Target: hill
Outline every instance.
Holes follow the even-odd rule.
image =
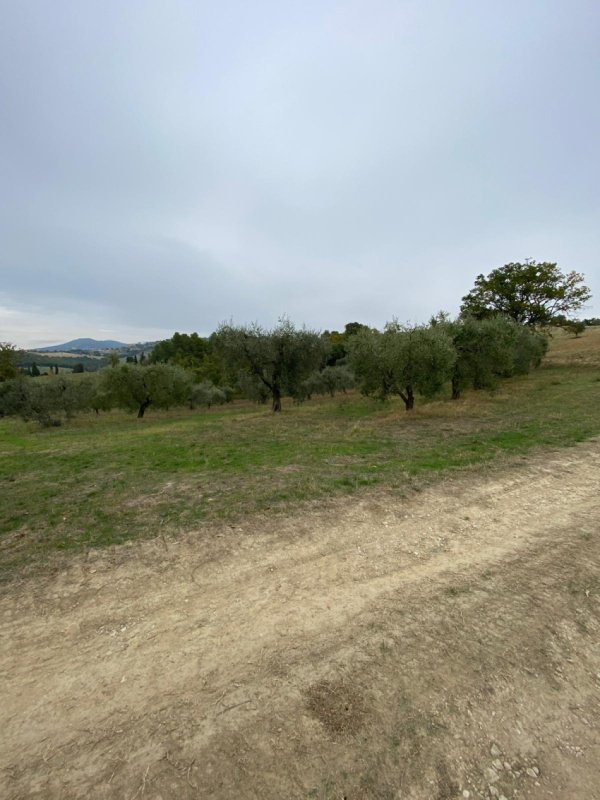
[[[40,348],[36,348],[36,352],[60,352],[74,350],[80,351],[83,350],[108,350],[124,348],[129,346],[125,343],[114,340],[97,340],[90,338],[79,338],[65,343]]]

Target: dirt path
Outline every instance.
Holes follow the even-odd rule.
[[[173,541],[156,540],[78,559],[59,574],[8,586],[0,600],[2,647],[0,655],[0,796],[4,798],[317,798],[428,798],[523,797],[574,800],[600,797],[600,441],[526,460],[508,469],[450,480],[405,499],[383,494],[311,508],[297,518],[252,520],[240,528],[211,529]]]

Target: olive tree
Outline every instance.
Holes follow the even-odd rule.
[[[210,380],[206,380],[192,386],[190,391],[189,404],[191,410],[197,406],[205,406],[209,409],[212,405],[219,404],[224,404],[227,400],[227,396],[224,390],[216,386]]]
[[[517,339],[521,328],[510,319],[502,316],[482,320],[478,320],[472,317],[465,317],[447,325],[447,329],[453,340],[457,355],[451,381],[453,399],[459,399],[463,390],[468,388],[481,389],[494,389],[501,377],[510,374],[513,369]]]
[[[167,364],[153,364],[146,366],[125,363],[102,370],[100,374],[100,391],[109,398],[110,405],[128,410],[137,411],[138,418],[142,418],[150,405],[159,408],[167,408],[186,404],[189,400],[192,383],[192,377],[182,368]]]
[[[398,394],[404,402],[407,411],[413,409],[416,391],[426,397],[434,396],[451,376],[456,357],[455,348],[445,328],[432,326],[402,326],[396,320],[386,324],[383,332],[372,330],[360,330],[349,343],[349,359],[364,393],[374,395],[384,399],[392,394]]]
[[[19,415],[25,420],[35,420],[45,427],[60,425],[64,418],[68,419],[78,413],[90,410],[93,406],[97,383],[95,375],[49,375],[34,379],[30,377],[22,376],[14,380],[3,383],[0,392],[0,415]]]
[[[530,327],[517,323],[512,319],[503,315],[480,319],[464,315],[453,322],[448,315],[441,313],[432,319],[432,327],[443,329],[452,340],[456,351],[456,359],[452,372],[451,382],[453,399],[458,399],[465,388],[482,389],[494,389],[501,378],[529,372],[532,367],[539,366],[547,348],[548,340],[546,336]]]
[[[531,369],[540,366],[549,344],[547,336],[540,332],[525,327],[521,327],[516,338],[513,359],[512,368],[507,375],[520,374],[527,374]]]
[[[352,371],[348,365],[337,365],[333,366],[326,366],[315,376],[316,382],[322,393],[327,393],[333,398],[338,391],[345,392],[355,386],[355,377]]]
[[[280,412],[283,394],[294,396],[300,391],[300,385],[314,369],[323,364],[327,347],[317,332],[304,328],[298,329],[286,318],[281,318],[277,326],[270,331],[256,324],[236,327],[231,324],[222,324],[217,331],[218,346],[230,368],[236,369],[244,375],[253,379],[252,385],[260,384],[271,399],[273,412]]]

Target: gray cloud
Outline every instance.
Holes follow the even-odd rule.
[[[380,325],[390,316],[420,320],[442,307],[454,311],[477,273],[530,256],[584,272],[597,298],[600,288],[598,224],[600,169],[596,151],[600,130],[599,10],[594,1],[484,4],[469,2],[310,2],[305,4],[162,2],[23,2],[6,7],[0,41],[0,258],[1,282],[0,338],[23,338],[28,320],[36,319],[30,336],[60,337],[60,312],[69,330],[81,323],[80,335],[93,335],[99,327],[147,334],[178,329],[210,332],[221,319],[273,321],[283,312],[317,327],[339,327],[352,318]],[[23,325],[13,327],[17,310]]]

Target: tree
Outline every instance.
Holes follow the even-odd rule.
[[[266,404],[270,396],[270,392],[266,385],[260,379],[253,375],[244,372],[240,372],[237,377],[236,384],[243,397],[262,405]]]
[[[472,317],[464,317],[455,322],[446,322],[448,331],[452,337],[457,355],[451,378],[452,399],[458,399],[465,388],[484,389],[494,389],[501,377],[512,371],[514,362],[516,343],[520,328],[515,322],[506,317],[499,316],[488,319],[478,320]]]
[[[6,342],[0,342],[0,382],[6,381],[15,378],[18,374],[17,362],[18,352],[13,344]]]
[[[16,378],[3,381],[0,382],[0,417],[17,415],[21,413],[21,410],[26,400],[26,386],[29,379],[19,374]]]
[[[573,334],[575,338],[579,338],[586,330],[586,325],[584,321],[576,320],[567,320],[562,326],[566,331]]]
[[[163,340],[156,343],[149,357],[149,363],[172,363],[190,369],[200,366],[207,352],[207,341],[199,336],[198,333],[186,334],[175,332],[171,339]]]
[[[226,362],[248,376],[252,377],[264,386],[272,400],[272,412],[280,412],[283,393],[295,396],[300,389],[300,385],[314,369],[323,365],[326,351],[325,345],[318,333],[305,328],[296,329],[291,321],[286,318],[281,318],[277,326],[271,330],[266,330],[256,324],[249,326],[236,327],[228,324],[221,325],[217,332],[217,341]]]
[[[451,376],[456,357],[451,338],[442,326],[426,326],[405,327],[394,321],[386,324],[383,333],[369,329],[360,331],[351,338],[349,360],[360,382],[363,393],[377,396],[384,399],[393,394],[398,394],[404,402],[407,411],[413,410],[416,391],[427,397],[433,397]]]
[[[338,390],[345,393],[348,389],[354,388],[355,383],[355,379],[351,369],[346,365],[340,365],[336,366],[326,366],[320,371],[311,376],[313,381],[313,391],[322,394],[328,393],[333,398]]]
[[[227,399],[226,392],[220,388],[214,385],[211,381],[206,380],[196,384],[191,388],[189,402],[190,409],[194,409],[197,405],[203,405],[210,409],[212,405],[225,403]]]
[[[531,326],[551,324],[557,316],[574,312],[582,308],[591,297],[590,289],[583,284],[584,276],[576,272],[562,273],[556,263],[527,260],[523,263],[510,263],[494,270],[488,276],[480,275],[476,279],[474,288],[463,298],[461,312],[479,319],[488,318],[497,314],[504,314],[519,323]]]
[[[517,374],[527,374],[532,367],[539,367],[548,345],[548,336],[528,326],[520,325],[508,317],[500,315],[480,320],[467,316],[459,317],[456,321],[452,321],[449,315],[442,313],[432,319],[431,324],[437,327],[444,328],[452,340],[456,351],[456,360],[451,377],[452,399],[458,399],[465,388],[482,389],[494,389],[501,379]]]
[[[215,345],[215,333],[208,338],[199,337],[198,333],[182,334],[177,332],[169,339],[157,342],[149,356],[148,363],[171,363],[185,368],[192,372],[196,381],[200,383],[207,381],[219,386],[234,380],[235,376],[226,375],[224,366]]]
[[[137,410],[137,418],[142,418],[150,405],[160,408],[168,408],[172,406],[183,405],[189,401],[192,378],[185,370],[175,366],[164,364],[156,364],[147,366],[133,365],[124,363],[117,367],[106,369],[101,372],[100,392],[109,398],[110,405],[129,410]]]
[[[94,407],[97,384],[97,375],[49,375],[43,380],[33,380],[29,377],[22,376],[2,384],[0,395],[0,415],[19,415],[25,420],[35,420],[45,427],[59,426],[64,418],[69,419],[77,413],[89,410]]]
[[[327,344],[328,348],[326,363],[327,366],[340,366],[344,364],[347,356],[347,344],[349,339],[361,330],[368,330],[369,327],[357,322],[346,323],[343,334],[337,331],[324,331],[322,335]]]
[[[512,375],[523,375],[529,373],[532,367],[539,367],[548,348],[548,337],[541,333],[525,326],[522,326],[517,336],[515,344],[512,368],[503,376],[508,377]]]

